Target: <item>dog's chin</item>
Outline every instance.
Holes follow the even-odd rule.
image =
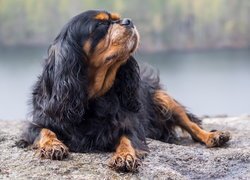
[[[133,54],[137,49],[138,45],[138,38],[135,36],[131,36],[124,45],[120,54],[121,56],[123,53],[123,57],[127,58]]]
[[[118,53],[117,51],[115,55],[112,56],[119,58],[117,59],[123,60],[127,58],[133,54],[137,49],[139,40],[138,41],[138,36],[135,34],[134,34],[132,35],[128,38],[127,39],[122,45],[121,47],[120,45],[120,50]]]

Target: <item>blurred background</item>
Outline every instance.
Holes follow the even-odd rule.
[[[44,0],[40,1],[28,0],[0,0],[0,119],[6,120],[25,119],[29,109],[27,105],[31,95],[32,86],[42,69],[42,63],[46,55],[46,50],[65,23],[72,17],[83,11],[91,9],[100,9],[118,13],[125,17],[130,17],[139,30],[141,37],[140,47],[135,56],[138,61],[150,64],[159,70],[162,84],[167,91],[190,110],[200,116],[207,115],[211,116],[220,115],[228,115],[233,116],[245,114],[250,114],[250,0],[244,0],[147,0],[110,0],[106,1],[96,0]]]

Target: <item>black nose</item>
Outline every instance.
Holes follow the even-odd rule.
[[[133,24],[132,20],[128,18],[124,18],[121,22],[121,25],[124,25],[130,27],[134,27]]]

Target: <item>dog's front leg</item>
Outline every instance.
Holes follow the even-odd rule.
[[[68,156],[68,148],[59,140],[57,138],[56,134],[50,130],[45,128],[43,128],[40,133],[38,138],[37,139],[34,144],[38,148],[37,151],[37,152],[41,158],[51,159],[56,160],[61,160]]]
[[[119,141],[119,143],[116,149],[116,151],[110,161],[109,166],[113,169],[117,171],[130,172],[136,172],[141,163],[139,157],[138,159],[136,151],[133,147],[131,142],[128,137],[124,136],[122,136]]]

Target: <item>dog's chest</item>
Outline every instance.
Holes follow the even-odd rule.
[[[110,90],[113,92],[109,92],[103,96],[99,97],[89,101],[87,110],[86,115],[91,117],[94,118],[94,117],[99,118],[106,118],[110,116],[115,116],[119,110],[120,104],[119,100],[117,96],[113,91],[112,89]]]

